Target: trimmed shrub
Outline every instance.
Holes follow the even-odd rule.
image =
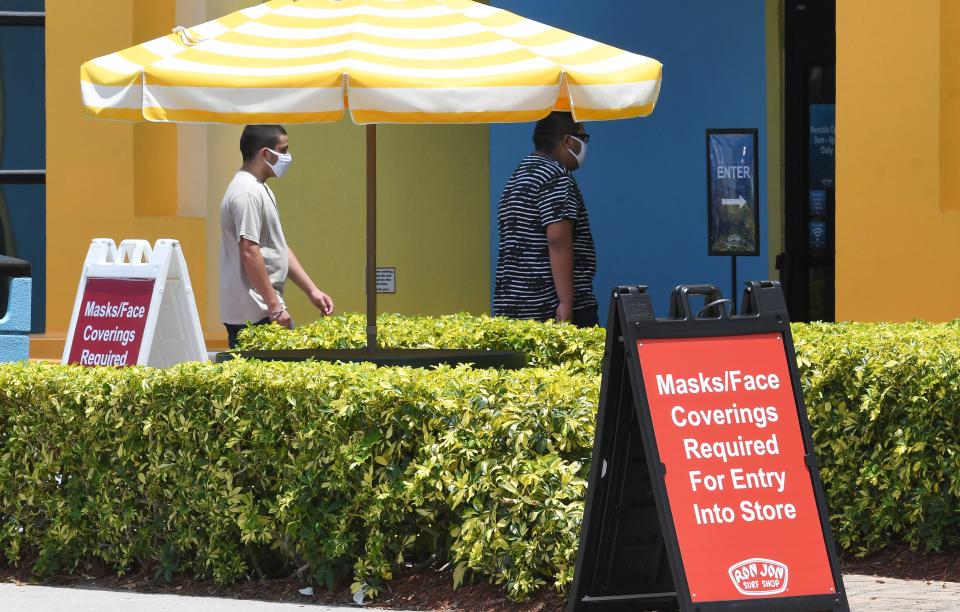
[[[804,394],[823,480],[828,494],[831,520],[840,549],[861,555],[877,551],[894,542],[906,542],[912,549],[939,550],[960,546],[960,323],[934,324],[916,322],[903,324],[851,323],[794,325],[795,344]]]
[[[559,587],[569,579],[576,550],[587,466],[579,458],[590,456],[598,379],[563,368],[505,371],[442,367],[437,369],[377,368],[369,364],[267,363],[238,360],[225,364],[185,364],[165,370],[92,368],[51,365],[7,365],[0,368],[0,549],[9,565],[30,558],[37,573],[73,570],[94,559],[122,572],[134,567],[152,567],[166,578],[182,571],[228,583],[271,564],[285,571],[307,564],[319,584],[351,577],[373,595],[403,559],[422,560],[434,554],[456,561],[458,578],[468,567],[504,584],[512,597],[522,599],[549,581]]]

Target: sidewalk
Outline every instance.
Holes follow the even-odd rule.
[[[361,606],[341,607],[317,606],[305,601],[301,603],[273,603],[245,600],[138,593],[70,588],[31,586],[18,586],[8,583],[0,585],[0,612],[126,612],[132,610],[139,612],[293,612],[356,612]],[[852,612],[899,612],[905,610],[924,612],[947,612],[957,610],[960,599],[960,583],[909,581],[868,576],[845,575],[844,582]],[[379,612],[388,611],[370,608]]]
[[[843,579],[852,612],[898,612],[906,610],[921,612],[945,612],[960,610],[960,583],[931,581],[913,581],[858,575],[844,575]]]
[[[17,585],[5,583],[0,585],[0,612],[295,612],[357,612],[361,607],[335,607],[310,605],[306,596],[303,603],[273,603],[256,601],[205,597],[197,597],[163,594],[146,594],[124,591],[114,591],[72,588]]]

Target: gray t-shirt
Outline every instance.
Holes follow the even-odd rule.
[[[288,273],[288,248],[281,226],[275,197],[267,185],[246,171],[237,172],[227,188],[220,207],[221,243],[220,266],[220,305],[222,322],[230,324],[241,324],[258,321],[268,316],[268,308],[262,296],[254,289],[242,267],[239,248],[240,239],[245,238],[259,245],[270,281],[282,300],[283,289]]]

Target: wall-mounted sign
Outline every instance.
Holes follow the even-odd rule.
[[[376,267],[376,293],[387,293],[391,294],[396,292],[396,267]]]
[[[706,133],[707,181],[708,254],[730,256],[759,254],[759,201],[757,129],[708,129]]]

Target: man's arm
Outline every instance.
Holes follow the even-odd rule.
[[[273,320],[286,327],[290,327],[291,319],[280,298],[270,281],[262,255],[259,244],[246,238],[240,238],[239,247],[241,264],[245,273],[256,291],[262,296],[268,308],[268,312]]]
[[[288,278],[296,284],[309,298],[316,308],[320,310],[323,315],[329,315],[333,313],[334,305],[332,299],[318,288],[306,272],[300,263],[293,250],[288,247]]]
[[[556,320],[561,321],[571,321],[573,312],[573,220],[564,220],[546,225],[546,232],[552,275],[556,292],[560,303],[556,312]]]

